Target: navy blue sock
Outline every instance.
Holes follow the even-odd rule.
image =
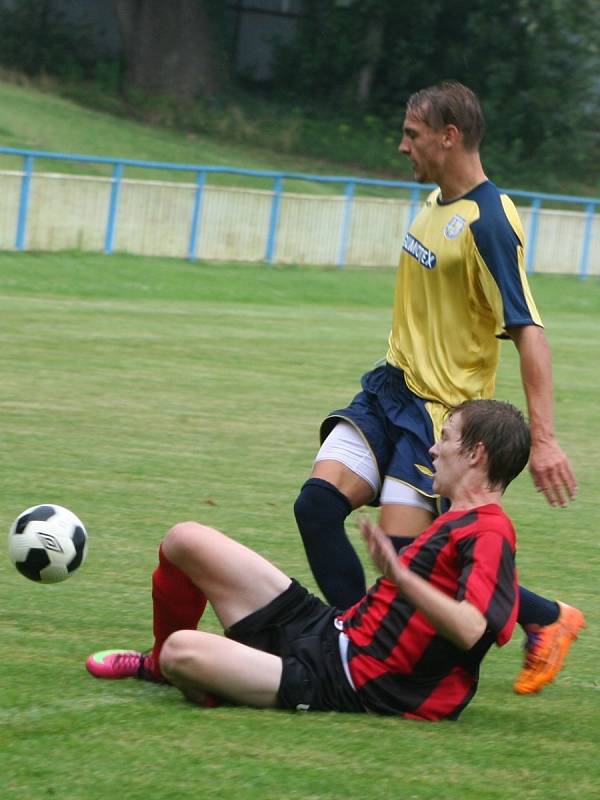
[[[345,609],[357,602],[366,592],[364,572],[360,561],[346,534],[344,525],[346,517],[353,510],[349,501],[333,484],[318,478],[309,478],[302,487],[294,506],[294,512],[309,564],[315,579],[328,604],[340,609]]]
[[[522,627],[532,624],[536,624],[542,626],[554,623],[558,618],[560,611],[558,604],[556,602],[535,594],[524,587],[519,586],[519,612],[517,621]]]

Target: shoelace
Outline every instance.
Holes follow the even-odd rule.
[[[527,639],[525,645],[525,657],[526,665],[533,665],[540,661],[540,657],[536,651],[537,650],[540,638],[540,631],[527,631]]]
[[[138,653],[120,653],[115,656],[115,668],[123,664],[125,669],[128,671],[135,668],[139,672],[143,667],[144,657]]]
[[[541,651],[542,641],[542,631],[529,631],[527,634],[528,638],[526,646],[526,665],[537,668],[553,663],[555,659],[559,656],[560,652],[556,638],[552,638],[542,653]]]

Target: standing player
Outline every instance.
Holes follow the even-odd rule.
[[[449,408],[467,399],[488,398],[493,395],[501,338],[511,338],[518,351],[532,434],[530,469],[535,485],[553,506],[563,506],[575,496],[576,483],[569,463],[554,435],[550,348],[527,283],[524,267],[524,235],[514,204],[485,177],[478,150],[485,128],[479,101],[471,90],[457,82],[445,82],[414,94],[408,101],[400,151],[410,159],[416,180],[438,184],[405,235],[398,271],[392,324],[386,363],[363,376],[362,389],[349,406],[334,412],[321,424],[321,446],[310,477],[295,502],[295,515],[313,574],[327,601],[343,607],[354,602],[365,592],[362,566],[344,531],[345,518],[353,509],[379,500],[381,528],[401,546],[429,525],[440,509],[432,484],[429,448],[439,437],[442,423]],[[527,634],[524,666],[513,687],[519,693],[535,692],[553,679],[584,620],[580,610],[548,600],[521,588],[519,619]]]
[[[325,604],[256,553],[211,528],[192,522],[175,525],[159,548],[160,564],[153,574],[154,644],[152,652],[105,651],[89,656],[85,667],[99,678],[137,678],[172,682],[192,701],[207,705],[207,692],[243,705],[301,710],[365,711],[426,720],[456,719],[476,693],[480,662],[494,642],[501,646],[510,639],[517,613],[514,529],[500,506],[503,490],[528,462],[530,433],[521,413],[509,404],[486,399],[461,404],[444,423],[440,442],[431,448],[435,491],[451,498],[451,509],[441,516],[398,557],[387,537],[365,521],[363,532],[373,560],[383,575],[358,604],[343,612]],[[225,637],[195,630],[208,600],[225,630]]]

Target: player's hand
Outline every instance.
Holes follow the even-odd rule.
[[[529,467],[536,489],[544,494],[550,505],[565,507],[569,501],[575,499],[576,493],[576,481],[568,458],[555,439],[542,442],[532,442]]]
[[[398,567],[398,557],[394,547],[388,536],[376,525],[366,518],[359,518],[359,525],[362,536],[367,546],[369,554],[374,564],[380,573],[391,580],[395,580]]]

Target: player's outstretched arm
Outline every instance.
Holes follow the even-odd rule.
[[[522,381],[527,403],[532,442],[529,467],[536,489],[543,493],[550,504],[554,506],[565,506],[576,496],[576,481],[568,458],[556,440],[554,430],[553,395],[551,359],[550,348],[543,329],[534,325],[518,327],[508,331],[519,353]]]
[[[470,650],[482,636],[487,626],[486,619],[477,608],[467,601],[458,601],[440,591],[425,580],[402,565],[389,538],[369,520],[361,519],[359,524],[370,555],[375,565],[385,577],[395,583],[402,595],[425,615],[439,633],[461,649]]]

